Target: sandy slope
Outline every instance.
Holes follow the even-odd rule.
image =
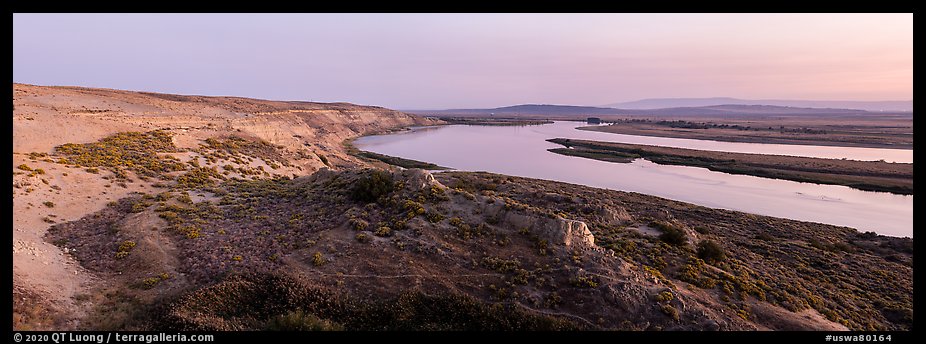
[[[154,188],[139,183],[127,184],[128,188],[114,186],[96,174],[92,174],[76,168],[64,168],[54,163],[31,161],[21,154],[13,154],[13,166],[24,164],[47,171],[45,175],[29,177],[25,175],[13,176],[13,264],[14,284],[26,286],[48,299],[49,303],[74,316],[78,316],[88,308],[78,306],[72,298],[85,291],[95,281],[71,256],[42,238],[52,224],[42,219],[49,219],[58,223],[75,220],[105,207],[106,203],[126,196],[134,191],[149,192]],[[45,201],[54,202],[53,208],[43,205]],[[30,188],[35,188],[33,192],[25,192]],[[42,183],[42,179],[48,180],[48,184]],[[52,189],[56,185],[60,190]]]
[[[14,84],[13,139],[13,260],[14,286],[33,291],[53,308],[66,314],[66,320],[78,318],[82,311],[91,308],[92,304],[79,304],[73,300],[93,286],[95,280],[67,254],[42,238],[51,224],[42,218],[59,223],[78,219],[105,207],[107,203],[135,192],[158,192],[147,182],[135,181],[124,188],[102,178],[107,173],[93,174],[80,169],[28,157],[28,152],[52,153],[55,146],[67,143],[89,143],[119,132],[134,131],[166,130],[174,135],[174,143],[180,148],[195,148],[206,138],[229,134],[262,139],[281,146],[293,157],[309,157],[295,160],[293,167],[284,167],[274,172],[279,175],[308,174],[325,165],[319,156],[325,156],[334,168],[356,161],[342,152],[341,141],[367,133],[410,125],[431,124],[431,121],[388,109],[340,103],[330,104],[299,102],[279,102],[228,97],[181,96],[73,87],[50,87]],[[47,174],[31,176],[16,167],[22,164],[43,169]],[[71,321],[67,324],[42,324],[50,328],[73,327],[78,325]],[[55,203],[51,208],[42,204],[47,201]],[[267,164],[257,161],[252,167]]]

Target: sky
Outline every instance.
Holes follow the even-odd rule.
[[[649,98],[696,97],[732,97],[754,99],[859,100],[909,100],[913,98],[913,15],[908,14],[23,14],[13,14],[13,82],[43,85],[72,85],[182,94],[239,96],[266,99],[329,102],[340,101],[408,110],[419,109],[485,108],[522,104],[600,105]]]

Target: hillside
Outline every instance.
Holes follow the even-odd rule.
[[[74,297],[84,295],[99,282],[95,275],[73,261],[65,252],[42,239],[51,224],[75,220],[104,208],[108,202],[116,201],[134,192],[158,192],[158,185],[165,182],[145,175],[152,172],[141,167],[161,161],[144,158],[155,153],[142,146],[142,156],[95,156],[96,160],[73,155],[70,165],[54,163],[63,157],[54,147],[70,143],[86,144],[121,133],[161,131],[169,137],[180,163],[196,161],[207,167],[212,166],[232,177],[251,177],[305,175],[324,167],[335,168],[358,165],[358,159],[344,153],[343,140],[364,134],[412,125],[434,124],[433,121],[382,108],[341,103],[335,104],[269,101],[245,98],[186,96],[76,87],[51,87],[13,84],[13,265],[14,295],[21,293],[41,297],[75,315],[66,317],[70,327],[85,309],[74,304]],[[117,154],[121,145],[138,140],[139,136],[121,135],[104,145]],[[46,314],[45,310],[38,304],[24,313]],[[232,150],[247,152],[252,155],[231,159]],[[230,157],[220,165],[215,158],[222,155]],[[212,158],[198,152],[208,148]],[[132,164],[113,169],[114,164]],[[205,141],[210,138],[217,139],[211,145]]]
[[[342,143],[361,134],[435,122],[387,109],[346,104],[276,102],[239,98],[162,95],[110,90],[14,85],[13,222],[13,329],[180,330],[762,330],[912,330],[912,239],[886,237],[846,228],[712,209],[640,194],[486,173],[462,172],[429,173],[418,169],[400,169],[352,157]]]

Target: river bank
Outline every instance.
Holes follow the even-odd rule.
[[[604,161],[626,163],[638,158],[643,158],[659,164],[703,167],[713,171],[821,184],[842,185],[866,191],[877,191],[908,195],[913,195],[913,164],[892,163],[873,161],[862,161],[739,153],[710,151],[665,147],[558,138],[546,140],[569,148],[548,149],[552,152],[565,155],[582,157]]]

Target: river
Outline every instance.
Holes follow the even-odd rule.
[[[358,148],[378,153],[429,162],[463,171],[484,171],[510,175],[552,180],[617,190],[637,192],[707,206],[785,218],[845,226],[892,236],[913,236],[913,196],[857,190],[842,186],[822,185],[723,173],[695,167],[660,165],[641,159],[628,163],[613,163],[549,153],[546,149],[560,147],[544,140],[558,137],[641,144],[659,144],[671,139],[676,146],[687,143],[697,145],[682,148],[724,150],[726,142],[683,139],[673,139],[583,131],[574,129],[585,124],[577,122],[556,122],[552,124],[533,126],[479,126],[457,125],[418,128],[393,134],[362,137],[354,142]],[[830,147],[735,143],[738,152],[845,158],[849,159],[894,161],[900,155],[890,149]],[[832,152],[843,152],[838,156],[830,156]],[[815,153],[816,147],[824,150]]]

